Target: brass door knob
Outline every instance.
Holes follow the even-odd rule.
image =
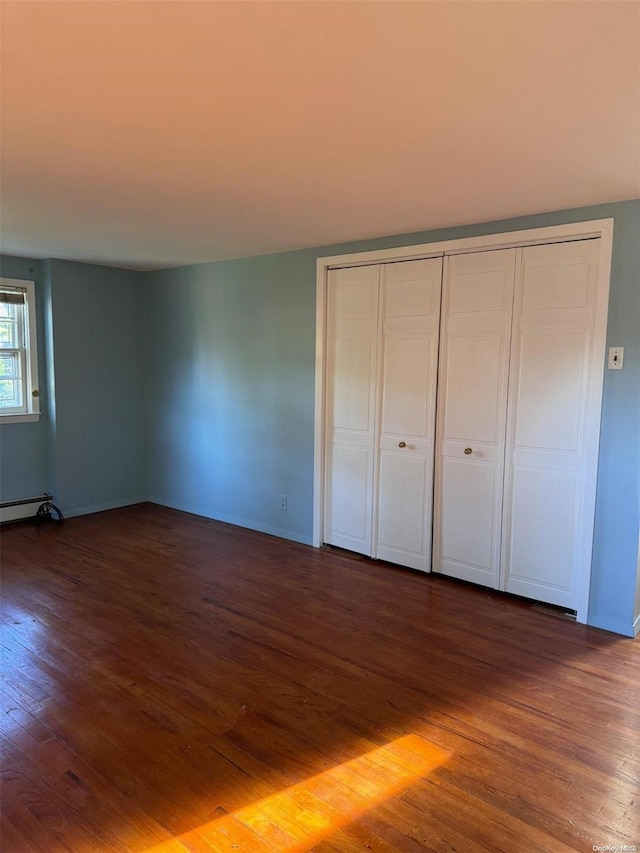
[[[406,443],[405,441],[401,441],[398,443],[398,447],[401,448],[402,448],[406,447]]]
[[[468,447],[464,449],[465,456],[466,455],[470,455],[472,452],[472,448]]]

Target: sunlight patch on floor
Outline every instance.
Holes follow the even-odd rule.
[[[449,753],[412,733],[281,791],[175,838],[148,849],[145,853],[196,853],[228,850],[289,853],[303,853],[385,800],[399,793],[444,763]]]

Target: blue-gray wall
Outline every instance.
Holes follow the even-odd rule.
[[[310,543],[313,478],[315,287],[313,276],[315,253],[305,252],[210,264],[145,274],[148,346],[149,500]],[[288,511],[282,512],[278,507],[280,494],[288,495]]]
[[[4,501],[38,496],[44,492],[52,493],[65,515],[82,514],[146,499],[146,441],[142,279],[138,272],[56,260],[42,261],[4,256],[0,267],[3,277],[35,280],[36,294],[41,416],[38,423],[0,424],[0,498]]]
[[[146,500],[146,438],[143,327],[144,322],[141,278],[138,272],[58,260],[45,261],[45,283],[48,317],[47,356],[50,390],[49,420],[50,426],[48,463],[51,489],[65,515],[79,514]]]
[[[44,336],[45,324],[44,303],[45,281],[42,261],[4,256],[0,260],[0,273],[2,277],[34,281],[36,293],[36,320],[38,344],[38,366],[41,415],[39,422],[6,424],[0,425],[0,493],[2,501],[8,501],[39,496],[49,491],[47,460],[49,425],[47,414],[48,398],[45,364],[45,349]]]
[[[147,320],[149,495],[153,501],[310,543],[312,532],[314,378],[316,259],[321,256],[466,237],[599,218],[615,217],[608,344],[625,346],[624,371],[605,373],[604,398],[589,622],[628,635],[632,630],[637,567],[640,453],[640,255],[640,202],[633,201],[551,213],[234,261],[205,264],[144,274]],[[280,494],[288,495],[288,512],[278,510]]]

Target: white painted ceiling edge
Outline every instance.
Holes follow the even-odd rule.
[[[628,2],[210,2],[2,0],[2,203],[4,252],[35,257],[58,257],[144,269],[255,255],[640,197],[640,3]]]

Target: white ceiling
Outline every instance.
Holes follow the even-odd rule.
[[[640,196],[640,5],[636,2],[465,2],[209,2],[160,0],[2,1],[2,196],[3,252],[34,257],[62,257],[137,268],[156,268],[462,224]]]

